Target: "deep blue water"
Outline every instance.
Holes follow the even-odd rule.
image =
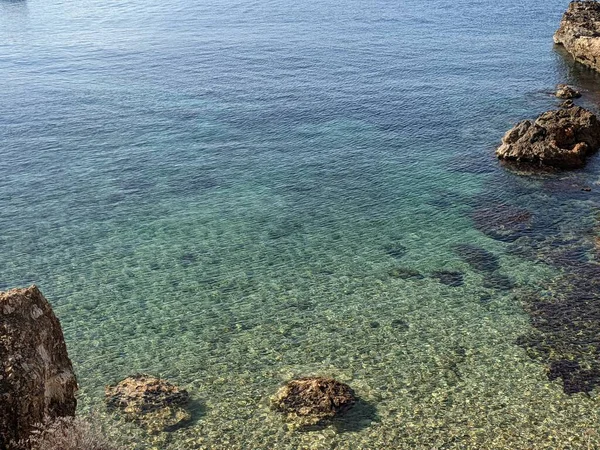
[[[119,3],[0,0],[0,223],[0,289],[37,283],[57,310],[79,378],[81,411],[102,411],[102,386],[139,371],[165,376],[187,387],[199,405],[193,425],[158,439],[160,448],[521,448],[556,434],[553,449],[586,435],[596,396],[565,395],[559,382],[547,379],[545,365],[515,343],[532,328],[520,298],[524,291],[539,291],[558,271],[540,257],[523,257],[521,249],[548,236],[593,238],[597,198],[577,188],[598,181],[600,164],[594,159],[584,171],[540,177],[524,177],[499,167],[492,154],[502,135],[514,122],[559,105],[551,93],[558,82],[572,82],[584,91],[583,105],[597,106],[600,78],[552,46],[552,37],[567,1],[283,1],[254,2],[125,0]],[[264,406],[279,384],[294,375],[332,374],[351,384],[371,408],[350,418],[347,432],[329,428],[308,433],[287,432],[278,415]],[[476,213],[489,206],[500,211],[487,221],[501,220],[505,204],[528,210],[537,220],[517,239],[495,239],[482,231]],[[469,264],[456,245],[476,245],[498,257],[493,276]],[[440,284],[439,270],[460,271],[461,283]],[[397,268],[417,270],[422,277],[397,277]]]

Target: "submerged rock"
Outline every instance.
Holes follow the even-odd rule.
[[[39,424],[75,415],[77,382],[67,350],[60,324],[50,305],[36,286],[25,289],[15,289],[0,293],[0,449],[7,450],[28,447],[28,443],[19,447],[14,443],[27,439]]]
[[[187,391],[176,386],[165,380],[145,375],[139,374],[127,378],[113,386],[107,386],[105,390],[107,407],[120,410],[125,419],[136,423],[146,428],[151,432],[171,431],[183,425],[190,420],[191,415],[184,407],[189,401],[190,396]]]
[[[493,272],[499,269],[499,258],[493,253],[480,247],[470,244],[459,244],[453,247],[455,251],[460,258],[471,266],[475,270],[481,272]]]
[[[392,268],[388,273],[391,278],[407,279],[422,279],[425,277],[419,271],[409,268],[402,267]]]
[[[581,93],[575,89],[568,85],[564,84],[560,84],[557,86],[557,90],[555,94],[557,98],[565,99],[567,100],[581,97]]]
[[[323,425],[335,417],[348,411],[357,401],[355,394],[349,386],[334,379],[322,377],[307,377],[290,381],[285,385],[272,397],[271,402],[273,408],[285,414],[288,420],[300,426]]]
[[[458,287],[464,285],[464,277],[463,273],[455,271],[439,270],[441,271],[435,271],[432,273],[432,277],[438,279],[439,282],[445,285],[453,287]]]
[[[475,226],[481,232],[494,239],[505,242],[513,242],[527,233],[531,225],[532,215],[529,211],[508,204],[503,203],[494,205],[482,207],[474,210],[471,216]]]
[[[570,4],[561,21],[559,28],[554,35],[554,42],[561,45],[578,61],[596,70],[600,70],[600,4],[594,1],[573,1]]]
[[[542,114],[533,122],[526,120],[519,123],[505,134],[496,152],[497,158],[510,163],[525,164],[531,167],[569,169],[582,167],[585,163],[588,156],[596,151],[600,145],[600,123],[593,113],[581,107],[575,106],[570,108],[549,111]]]

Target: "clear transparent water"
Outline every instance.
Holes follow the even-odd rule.
[[[140,371],[166,377],[189,389],[195,399],[193,424],[174,433],[150,437],[107,414],[106,420],[136,448],[365,448],[553,448],[596,445],[598,395],[565,395],[560,382],[547,380],[546,367],[514,342],[532,328],[519,300],[522,291],[538,289],[557,274],[556,268],[509,251],[511,244],[489,238],[473,225],[472,211],[485,204],[509,202],[548,220],[536,232],[593,238],[597,195],[566,195],[541,189],[546,179],[521,177],[497,166],[492,153],[504,131],[517,121],[558,105],[550,93],[557,82],[572,82],[587,90],[583,103],[593,107],[598,98],[597,77],[552,48],[551,37],[568,2],[407,1],[349,2],[122,1],[117,4],[0,0],[0,138],[0,218],[0,289],[38,283],[60,317],[79,379],[81,411],[103,410],[103,386]],[[290,431],[268,405],[269,396],[289,377],[310,374],[332,375],[352,385],[364,403],[337,426],[302,433]],[[500,272],[513,283],[509,288],[496,287],[456,253],[456,244],[474,244],[499,256]],[[597,180],[600,166],[594,159],[585,171],[549,177],[591,185]],[[465,284],[450,287],[432,276],[436,270],[461,271]],[[418,270],[424,277],[405,279],[391,275],[398,267]]]

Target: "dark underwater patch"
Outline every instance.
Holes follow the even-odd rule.
[[[441,283],[448,286],[454,287],[458,287],[464,285],[464,273],[456,271],[440,270],[441,271],[436,271],[432,272],[431,276],[436,279]]]
[[[454,248],[455,253],[472,268],[476,271],[483,272],[493,272],[499,269],[500,266],[498,257],[493,253],[480,247],[470,244],[457,244]]]
[[[418,271],[413,269],[402,267],[392,268],[388,273],[391,278],[405,279],[421,279],[426,278]]]
[[[407,252],[407,248],[400,244],[389,244],[385,246],[384,247],[384,251],[390,256],[396,259],[401,259]]]
[[[527,234],[531,224],[532,214],[527,210],[504,203],[499,203],[489,206],[485,206],[474,209],[471,215],[475,228],[491,238],[504,242],[513,242]]]
[[[535,332],[519,338],[517,343],[526,349],[530,356],[544,362],[547,366],[549,380],[562,379],[564,392],[570,394],[581,392],[589,392],[595,387],[600,385],[600,266],[590,263],[578,265],[568,270],[541,293],[532,293],[522,297],[523,304],[530,317]]]
[[[510,290],[514,288],[514,284],[510,277],[496,271],[491,273],[486,274],[483,281],[483,287],[490,289],[493,289],[506,291]]]

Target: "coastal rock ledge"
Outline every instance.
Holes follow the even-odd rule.
[[[578,61],[588,66],[600,71],[600,3],[593,1],[573,1],[570,4],[561,21],[559,28],[554,35],[554,43],[563,45],[566,50]]]
[[[540,168],[571,169],[583,167],[588,156],[598,150],[600,146],[600,123],[593,113],[583,108],[576,106],[549,111],[542,114],[533,122],[526,120],[520,122],[505,134],[496,152],[498,158],[508,163],[526,165],[532,168]]]
[[[33,286],[26,289],[15,289],[0,293],[0,450],[28,449],[31,443],[26,442],[37,425],[62,417],[75,416],[77,382],[68,356],[61,326],[50,305],[37,287]]]

